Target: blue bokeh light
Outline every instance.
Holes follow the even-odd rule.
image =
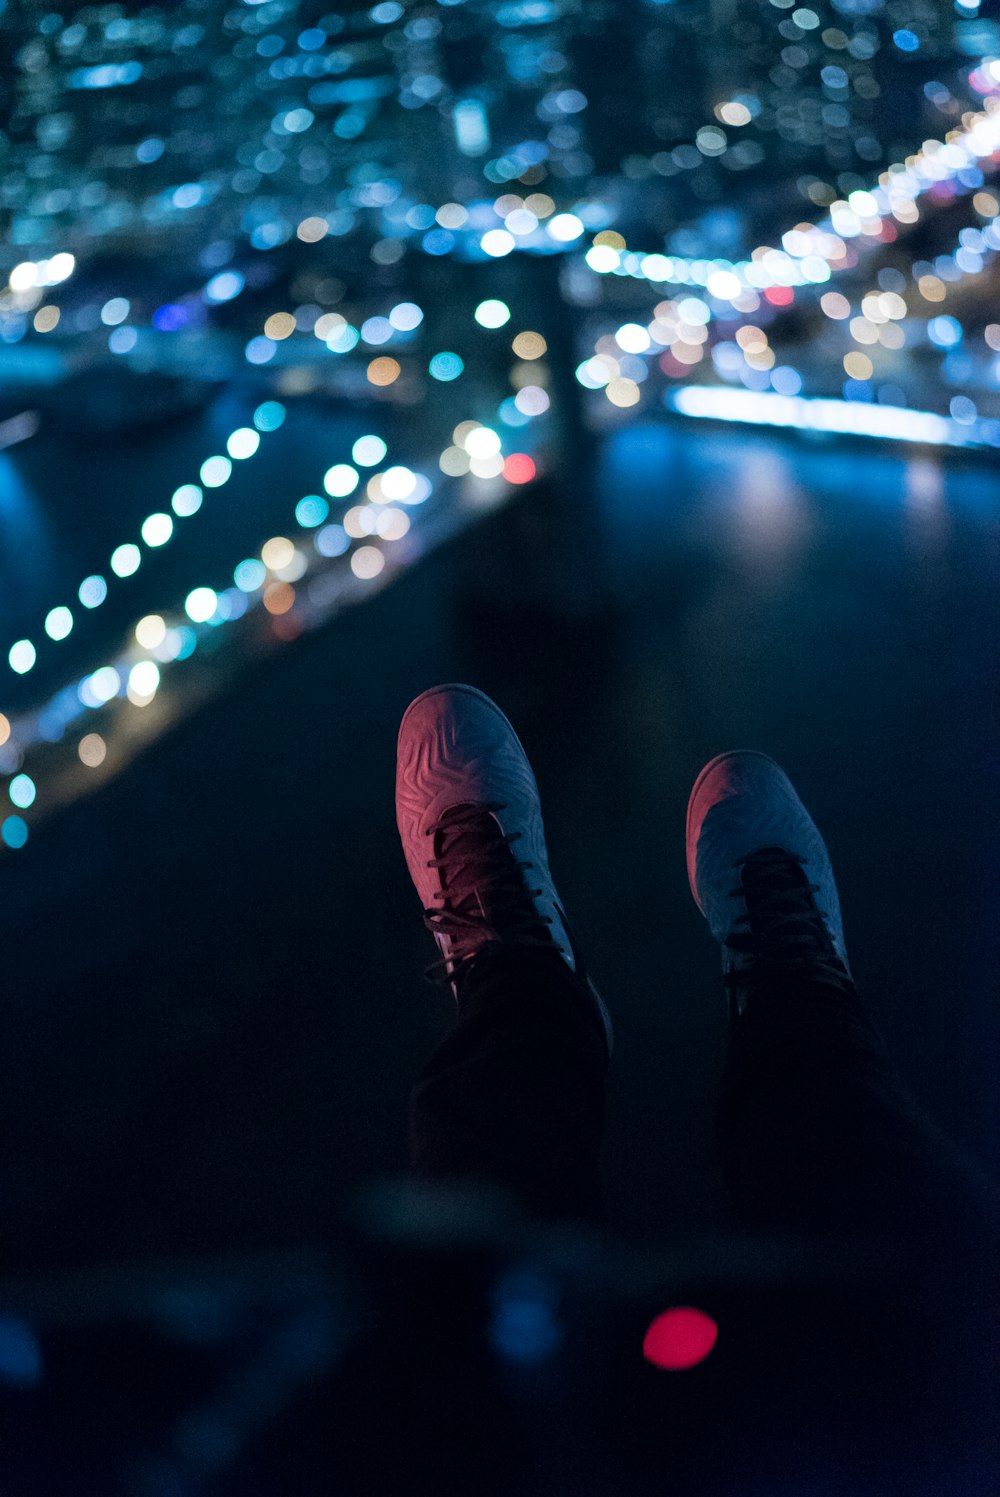
[[[298,523],[304,528],[312,528],[322,525],[329,513],[329,504],[327,500],[318,495],[308,495],[299,500],[295,509],[295,516]]]
[[[242,275],[233,271],[224,271],[213,277],[205,286],[203,294],[206,300],[213,303],[222,303],[232,300],[242,291],[245,283]]]
[[[350,547],[350,538],[342,525],[335,523],[326,526],[316,534],[315,545],[318,552],[326,557],[334,557],[342,554]]]
[[[278,429],[284,422],[286,415],[285,407],[279,402],[275,401],[266,401],[256,408],[253,421],[258,430],[262,432],[272,432]]]
[[[6,845],[13,849],[18,849],[24,846],[28,839],[28,828],[23,818],[12,814],[6,818],[0,828],[0,836]]]
[[[429,364],[429,372],[434,379],[440,382],[449,382],[455,380],[464,372],[464,362],[456,352],[444,351],[433,356]]]
[[[255,591],[261,587],[266,579],[267,569],[263,562],[255,558],[249,558],[239,563],[234,570],[234,579],[236,586],[244,592],[250,592]]]
[[[105,579],[97,573],[84,579],[79,588],[78,593],[79,600],[84,607],[91,609],[98,607],[106,598],[108,589]]]

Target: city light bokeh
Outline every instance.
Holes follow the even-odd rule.
[[[600,433],[628,421],[703,419],[990,452],[1000,446],[1000,195],[1000,29],[973,3],[936,7],[841,0],[822,13],[787,0],[754,0],[735,11],[654,3],[582,9],[563,0],[362,5],[320,15],[303,0],[240,3],[212,15],[190,0],[174,8],[6,12],[1,20],[12,61],[4,199],[10,225],[0,271],[0,444],[18,445],[57,418],[59,391],[70,377],[127,378],[140,404],[149,381],[184,381],[230,392],[235,418],[189,464],[185,481],[149,495],[137,483],[133,528],[36,615],[7,623],[0,772],[11,777],[63,745],[62,800],[84,786],[81,764],[111,774],[128,713],[158,703],[164,724],[183,707],[185,667],[205,641],[244,637],[285,644],[407,567],[423,531],[441,536],[566,466],[572,424]],[[198,563],[194,527],[290,438],[289,412],[317,402],[332,415],[352,412],[357,436],[333,440],[306,488],[282,496],[287,555],[273,536],[241,534],[224,569]],[[124,638],[84,625],[126,590],[136,607]],[[164,596],[148,558],[180,547],[191,573]],[[50,809],[45,771],[31,815]]]

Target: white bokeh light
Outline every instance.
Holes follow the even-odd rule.
[[[215,612],[218,605],[218,599],[215,591],[207,587],[199,587],[191,591],[185,600],[184,609],[189,618],[194,622],[206,622]]]
[[[141,528],[141,535],[145,544],[152,548],[160,547],[169,541],[173,533],[173,520],[169,514],[158,512],[147,517]]]

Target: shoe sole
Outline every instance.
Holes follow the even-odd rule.
[[[692,789],[687,806],[685,839],[689,885],[696,905],[701,913],[705,913],[697,892],[695,881],[695,850],[690,846],[692,811],[699,792],[704,781],[720,764],[732,759],[754,757],[760,759],[777,768],[784,774],[781,766],[771,756],[757,750],[736,750],[725,752],[716,756],[701,770]]]

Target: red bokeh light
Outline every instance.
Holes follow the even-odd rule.
[[[515,453],[510,455],[505,459],[503,467],[503,477],[509,482],[515,484],[521,484],[529,482],[536,476],[536,466],[532,458],[526,454],[520,453]]]
[[[278,638],[285,642],[290,642],[299,636],[303,631],[304,625],[300,615],[292,613],[286,613],[271,618],[271,630]]]
[[[716,1343],[718,1332],[717,1323],[704,1312],[689,1306],[671,1308],[654,1318],[647,1330],[643,1344],[643,1357],[653,1365],[663,1369],[682,1370],[695,1366],[707,1357]]]
[[[781,286],[771,286],[764,291],[764,297],[774,306],[787,306],[793,303],[795,293],[791,287]]]

